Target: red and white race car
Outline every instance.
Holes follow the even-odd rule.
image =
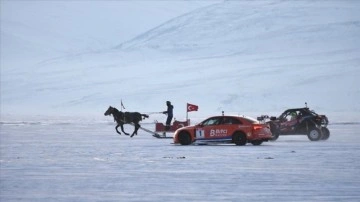
[[[194,142],[202,144],[213,143],[233,143],[237,145],[244,145],[247,143],[251,143],[254,145],[258,145],[262,144],[262,142],[270,140],[272,136],[269,126],[266,124],[261,123],[255,119],[249,117],[241,116],[231,116],[223,115],[221,116],[216,116],[208,118],[196,125],[183,127],[175,131],[173,138],[174,144],[188,145],[194,143]]]

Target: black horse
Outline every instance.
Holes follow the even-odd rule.
[[[137,136],[137,132],[140,127],[139,121],[140,122],[143,118],[148,118],[149,116],[145,114],[142,114],[138,112],[122,112],[117,109],[113,107],[109,106],[109,107],[105,113],[104,114],[105,116],[109,115],[113,115],[114,119],[117,123],[117,125],[115,128],[118,134],[122,135],[121,134],[118,130],[118,127],[121,126],[121,128],[122,132],[126,135],[130,135],[124,131],[123,125],[125,124],[129,124],[133,123],[135,127],[135,129],[131,136],[129,137],[133,137],[136,133]]]

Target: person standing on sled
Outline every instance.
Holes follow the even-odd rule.
[[[171,122],[173,117],[173,108],[174,108],[170,101],[166,101],[167,109],[167,110],[163,112],[163,114],[167,114],[167,118],[166,123],[165,130],[163,134],[164,136],[166,135],[166,131],[169,131],[170,129]]]

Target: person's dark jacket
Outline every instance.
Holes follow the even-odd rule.
[[[174,109],[173,105],[169,104],[167,106],[167,111],[165,111],[162,113],[169,115],[167,116],[171,116],[172,118],[173,114],[173,107]]]

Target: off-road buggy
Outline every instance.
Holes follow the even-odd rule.
[[[320,115],[311,110],[307,107],[303,108],[289,109],[285,111],[278,117],[274,117],[264,116],[258,117],[258,121],[264,121],[270,118],[270,121],[267,121],[268,124],[272,133],[272,141],[278,140],[279,135],[301,135],[299,134],[307,135],[311,141],[326,140],[330,137],[330,132],[327,127],[328,123],[328,118],[324,115]]]

